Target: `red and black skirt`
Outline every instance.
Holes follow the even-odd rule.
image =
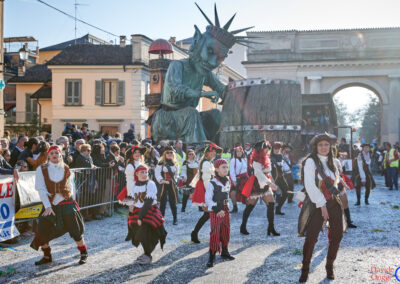
[[[160,210],[157,205],[150,206],[150,208],[142,219],[142,225],[140,226],[138,225],[139,213],[142,208],[135,207],[133,211],[129,213],[128,222],[128,235],[127,240],[131,240],[133,245],[137,248],[141,243],[145,243],[153,248],[153,251],[159,241],[162,249],[165,243],[166,238],[167,234],[163,225],[165,221]]]
[[[257,179],[254,174],[248,178],[248,179],[244,187],[243,188],[242,193],[245,197],[250,198],[260,198],[264,196],[265,195],[273,195],[273,193],[271,189],[267,185],[262,188],[261,188]]]
[[[247,182],[249,178],[248,174],[246,173],[239,175],[236,176],[236,182],[237,182],[236,186],[232,186],[231,188],[231,191],[236,191],[236,197],[237,201],[242,203],[245,204],[246,202],[246,198],[242,193],[243,189]],[[233,182],[232,183],[233,185]]]

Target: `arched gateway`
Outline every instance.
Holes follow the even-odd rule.
[[[277,79],[287,79],[296,80],[300,83],[303,94],[314,94],[329,93],[333,95],[342,89],[351,86],[361,86],[372,90],[380,99],[382,112],[381,125],[381,141],[395,142],[400,140],[400,28],[374,28],[372,29],[331,30],[303,31],[297,31],[247,32],[248,36],[257,36],[257,45],[253,44],[247,51],[247,59],[244,63],[249,78],[259,77]]]

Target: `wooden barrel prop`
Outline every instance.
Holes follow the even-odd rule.
[[[253,144],[263,139],[270,141],[279,141],[292,144],[292,146],[300,145],[302,117],[302,101],[301,88],[298,82],[291,80],[274,79],[274,80],[258,78],[256,79],[249,79],[230,82],[228,86],[228,92],[223,105],[221,116],[221,120],[219,140],[220,145],[225,148],[230,148],[239,143],[249,143]]]

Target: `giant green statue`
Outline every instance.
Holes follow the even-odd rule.
[[[215,5],[215,23],[212,22],[196,3],[196,5],[209,23],[203,35],[195,24],[194,40],[189,51],[189,58],[171,62],[167,71],[161,98],[161,107],[153,115],[151,119],[151,131],[153,139],[157,141],[166,139],[171,140],[181,140],[187,143],[201,143],[208,140],[214,141],[220,122],[220,112],[216,109],[199,113],[196,109],[201,97],[209,98],[214,103],[218,102],[222,105],[226,92],[226,86],[220,82],[216,76],[212,71],[220,65],[227,56],[230,48],[236,43],[244,45],[249,42],[246,36],[234,36],[237,34],[251,28],[251,27],[241,29],[229,32],[228,30],[235,16],[235,14],[222,28],[220,25],[217,11]],[[203,86],[209,86],[213,91],[203,91]]]

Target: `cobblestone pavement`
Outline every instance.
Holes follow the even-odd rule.
[[[158,246],[153,255],[153,264],[147,267],[140,267],[134,262],[142,252],[142,248],[135,248],[129,243],[124,241],[126,233],[126,216],[117,214],[102,221],[94,221],[86,223],[85,238],[88,244],[89,256],[88,263],[81,266],[77,264],[79,257],[73,241],[66,235],[52,242],[53,263],[36,268],[33,263],[41,257],[41,253],[33,250],[28,246],[33,236],[25,236],[19,244],[0,251],[0,269],[7,276],[0,276],[0,283],[118,283],[122,282],[133,283],[296,283],[300,274],[302,254],[295,250],[302,249],[304,239],[297,237],[297,218],[300,210],[295,203],[284,205],[283,210],[287,215],[275,217],[275,226],[281,237],[266,237],[267,220],[265,205],[257,205],[249,220],[248,228],[250,235],[245,237],[238,232],[244,206],[239,206],[239,214],[232,214],[230,252],[237,258],[233,261],[222,261],[218,255],[216,265],[212,268],[205,267],[208,257],[209,222],[205,225],[200,233],[201,244],[189,243],[190,233],[201,214],[196,208],[189,207],[186,213],[179,213],[179,226],[172,226],[171,210],[167,209],[166,228],[168,232],[167,243],[163,252]],[[390,191],[383,186],[382,177],[377,177],[378,186],[370,195],[370,205],[355,206],[355,191],[348,192],[352,218],[358,228],[349,230],[344,236],[335,266],[336,283],[398,283],[394,276],[394,272],[375,272],[375,269],[390,268],[395,269],[400,266],[400,210],[395,208],[400,205],[400,191]],[[312,261],[309,283],[325,283],[325,261],[328,241],[327,236],[321,234]]]

